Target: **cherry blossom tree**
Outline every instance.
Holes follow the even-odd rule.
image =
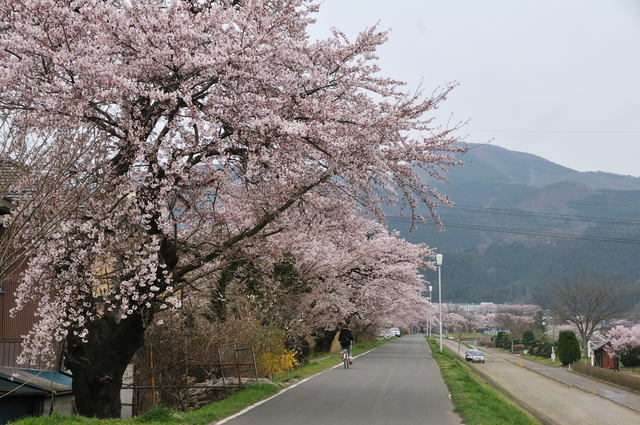
[[[224,303],[215,302],[216,309],[230,309],[237,303],[255,303],[255,310],[269,316],[270,321],[276,320],[294,337],[308,335],[319,329],[334,329],[340,322],[356,320],[361,326],[380,326],[393,323],[405,327],[425,320],[428,301],[421,295],[425,284],[419,272],[419,268],[432,268],[425,258],[433,257],[433,251],[424,246],[411,244],[390,233],[378,223],[366,219],[346,210],[344,202],[335,202],[331,208],[307,210],[305,214],[312,214],[313,226],[295,226],[254,244],[242,254],[245,264],[255,271],[250,274],[237,269],[234,278],[224,285],[212,285],[215,299],[225,299]],[[274,264],[278,264],[279,273],[271,273]],[[251,286],[244,283],[245,279],[253,279]],[[287,213],[288,215],[300,213],[295,210]]]
[[[496,313],[508,313],[521,316],[533,316],[540,311],[541,311],[541,307],[537,305],[527,304],[498,304],[496,307]]]
[[[3,279],[12,278],[23,268],[25,261],[42,240],[55,228],[56,224],[73,214],[77,214],[77,209],[90,194],[87,188],[96,185],[96,176],[84,171],[84,163],[87,159],[87,148],[91,149],[96,141],[93,134],[77,134],[72,135],[83,140],[81,147],[64,143],[70,135],[63,131],[36,132],[21,128],[9,119],[0,119],[0,138],[3,142],[0,146],[0,275]]]
[[[613,328],[606,334],[612,344],[606,348],[609,353],[619,357],[624,355],[635,349],[640,349],[640,325],[636,325],[631,327],[619,326]]]
[[[461,314],[453,312],[448,312],[442,314],[443,328],[447,331],[460,333],[469,330],[469,322],[468,318]]]
[[[180,307],[182,292],[203,290],[238,251],[250,249],[252,244],[302,225],[288,212],[339,200],[358,203],[360,211],[382,216],[381,203],[400,200],[416,220],[418,205],[425,205],[438,222],[433,207],[450,201],[420,179],[419,170],[440,181],[449,166],[457,165],[454,128],[436,128],[431,114],[452,88],[448,86],[430,96],[404,91],[401,83],[379,75],[375,52],[387,36],[373,26],[350,41],[337,30],[329,40],[311,41],[306,31],[318,6],[302,0],[238,1],[193,1],[171,0],[105,1],[2,0],[0,39],[0,110],[15,125],[34,134],[52,131],[66,132],[66,138],[47,141],[52,152],[67,147],[83,154],[82,171],[100,179],[87,187],[81,214],[66,217],[38,241],[17,294],[18,310],[30,301],[38,303],[38,322],[26,339],[23,360],[49,355],[55,342],[65,342],[65,363],[73,373],[73,390],[80,415],[108,417],[119,416],[121,377],[127,364],[143,341],[145,329],[160,310]],[[341,265],[342,276],[331,276],[332,281],[367,280],[373,276],[356,277],[358,265]],[[375,283],[359,286],[354,282],[350,290],[360,292],[361,309],[366,307],[368,291],[375,294]],[[37,226],[25,225],[19,236],[28,244]],[[343,313],[356,311],[345,305]]]
[[[496,327],[495,318],[495,314],[493,313],[484,314],[476,313],[471,313],[468,318],[469,324],[470,329],[477,331],[481,331],[489,329],[492,329]]]
[[[512,314],[513,313],[496,313],[494,317],[495,322],[498,328],[503,329],[508,329],[514,336],[519,335],[525,330],[530,329],[534,325],[535,321],[532,316]]]

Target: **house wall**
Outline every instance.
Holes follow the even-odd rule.
[[[66,395],[55,397],[52,402],[52,397],[45,398],[42,404],[42,408],[41,415],[48,415],[50,411],[57,412],[67,416],[72,416],[75,412],[74,396],[71,394],[64,394]],[[53,401],[53,410],[51,407]]]
[[[595,361],[595,365],[603,368],[610,369],[617,369],[616,359],[609,356],[603,349],[599,349],[594,353]]]
[[[37,416],[40,414],[42,403],[42,397],[28,396],[22,397],[11,397],[0,399],[0,425],[8,423],[26,416]]]
[[[14,295],[19,283],[19,278],[26,264],[22,264],[20,268],[12,272],[9,276],[5,276],[0,285],[0,366],[7,366],[14,367],[16,358],[19,353],[19,342],[22,338],[31,328],[35,321],[34,315],[36,308],[35,304],[31,303],[13,317],[10,317],[10,311],[15,305],[15,299]]]

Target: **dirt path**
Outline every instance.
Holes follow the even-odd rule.
[[[568,386],[513,363],[501,356],[488,352],[486,356],[486,363],[472,366],[492,380],[494,384],[498,386],[521,404],[525,405],[543,421],[551,424],[566,425],[635,425],[640,424],[640,413],[636,412],[597,395],[588,393],[579,389]],[[458,347],[457,342],[444,340],[445,345],[457,353]],[[462,348],[461,353],[463,357],[465,349]]]

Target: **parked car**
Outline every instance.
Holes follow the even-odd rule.
[[[400,337],[401,335],[401,330],[400,332],[399,328],[391,328],[389,329],[391,333],[391,334],[397,336],[395,337]]]

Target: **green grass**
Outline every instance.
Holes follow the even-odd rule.
[[[640,373],[640,366],[628,367],[622,365],[620,366],[620,370],[621,372],[636,373],[636,374]]]
[[[521,357],[524,359],[538,363],[548,366],[555,367],[560,367],[563,365],[562,364],[557,358],[555,362],[550,358],[525,354],[524,353]]]
[[[204,425],[223,418],[241,410],[251,404],[275,393],[281,388],[276,385],[270,384],[254,384],[233,392],[230,396],[225,399],[208,404],[199,409],[183,412],[174,411],[163,407],[155,407],[145,414],[132,419],[106,419],[86,418],[77,416],[71,417],[60,415],[26,418],[13,423],[13,425]]]
[[[340,353],[334,353],[321,360],[313,361],[274,380],[275,384],[259,384],[249,385],[232,393],[225,399],[210,403],[200,408],[184,412],[176,411],[163,407],[157,407],[142,415],[132,419],[104,419],[88,418],[76,416],[72,417],[55,414],[50,416],[24,418],[10,425],[204,425],[227,417],[262,399],[266,398],[287,386],[293,381],[305,378],[336,365],[340,360]],[[353,356],[357,355],[386,343],[393,339],[387,339],[365,344],[355,344],[353,348]]]
[[[472,369],[461,360],[451,351],[446,346],[441,354],[438,350],[438,344],[433,340],[429,341],[433,356],[439,366],[443,378],[449,390],[455,409],[460,415],[466,425],[541,425],[538,421],[488,384],[472,371]]]
[[[457,341],[458,339],[467,340],[480,340],[488,337],[486,336],[488,335],[481,333],[472,333],[464,332],[460,334],[458,333],[444,333],[444,336],[454,339]]]

